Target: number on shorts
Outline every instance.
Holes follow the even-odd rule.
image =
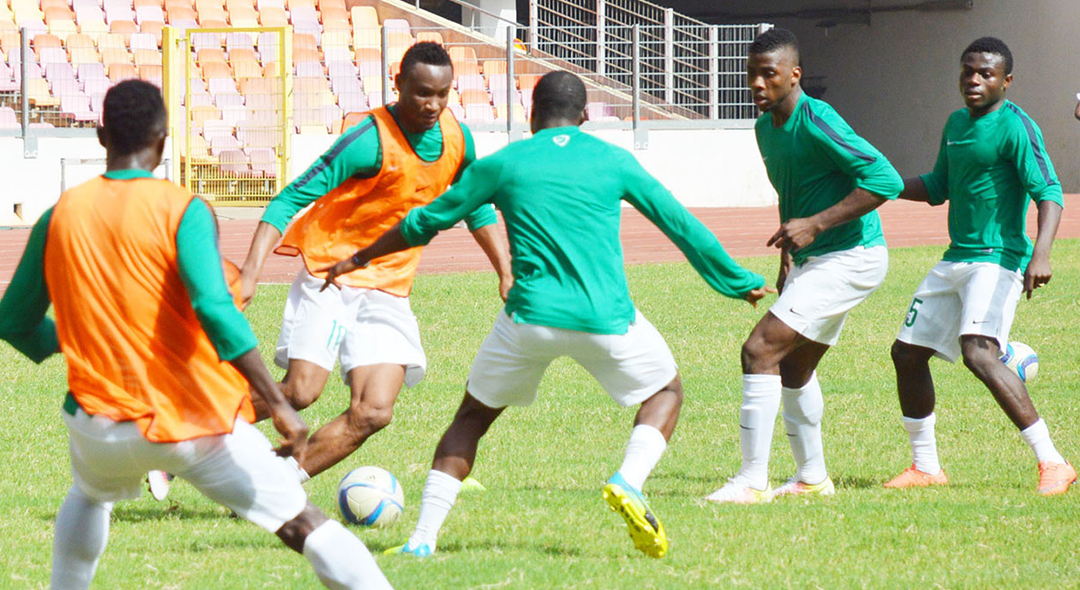
[[[923,301],[917,298],[913,298],[912,303],[908,311],[906,319],[904,325],[909,328],[913,326],[916,320],[918,313],[918,307]]]
[[[336,320],[333,320],[333,326],[327,342],[327,348],[331,350],[338,346],[345,336],[347,331],[346,326],[337,322]]]

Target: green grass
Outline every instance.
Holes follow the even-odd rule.
[[[939,448],[951,481],[947,488],[888,492],[880,484],[910,464],[910,451],[900,421],[889,350],[917,282],[940,256],[941,247],[894,250],[889,277],[883,287],[851,315],[839,345],[824,359],[819,373],[826,397],[825,440],[827,461],[839,492],[831,499],[783,501],[761,506],[714,506],[701,500],[738,469],[739,346],[763,311],[713,294],[685,263],[629,267],[634,302],[665,335],[680,364],[686,395],[682,418],[668,451],[646,486],[654,508],[664,521],[673,545],[667,558],[653,561],[634,550],[621,520],[600,499],[601,484],[619,465],[634,411],[617,407],[578,365],[560,360],[548,370],[535,405],[507,411],[482,442],[475,473],[490,491],[462,496],[442,531],[438,554],[427,560],[379,556],[379,563],[397,588],[593,588],[719,588],[1066,587],[1079,585],[1080,489],[1052,499],[1035,495],[1036,461],[989,394],[963,367],[932,361],[938,390]],[[115,508],[110,543],[97,573],[96,588],[311,588],[319,585],[306,562],[255,526],[236,520],[181,482],[166,503],[154,503],[148,495]],[[460,401],[468,368],[499,307],[492,273],[419,276],[413,298],[431,365],[425,382],[400,396],[393,423],[344,463],[306,484],[313,501],[335,516],[334,492],[338,479],[351,468],[369,463],[396,473],[406,488],[406,514],[389,530],[356,531],[375,552],[405,541],[415,522],[421,490],[435,444]],[[53,519],[70,482],[65,433],[59,416],[65,369],[59,358],[36,367],[5,346],[0,349],[0,534],[0,588],[47,587]],[[1054,282],[1020,306],[1013,336],[1038,350],[1042,369],[1030,392],[1064,455],[1078,461],[1080,446],[1075,417],[1080,413],[1080,317],[1076,294],[1080,289],[1080,240],[1056,245]],[[267,354],[275,343],[286,286],[265,286],[248,314]],[[303,414],[314,427],[343,410],[348,391],[334,378],[321,400]],[[775,483],[794,472],[790,452],[778,424],[770,474]],[[774,277],[774,259],[749,259],[745,265]]]

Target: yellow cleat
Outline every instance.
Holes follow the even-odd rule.
[[[668,540],[663,526],[651,510],[640,491],[627,483],[620,474],[616,473],[603,488],[602,496],[612,510],[619,513],[625,520],[636,548],[651,557],[661,558],[666,555],[668,548]]]

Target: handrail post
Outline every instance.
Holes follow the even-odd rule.
[[[671,106],[674,100],[674,41],[673,37],[674,29],[674,10],[671,8],[666,8],[664,18],[664,56],[665,70],[664,74],[665,84],[665,103]]]
[[[507,58],[506,69],[507,82],[506,80],[507,118],[506,127],[508,138],[508,143],[513,141],[513,128],[514,96],[515,87],[514,80],[514,45],[515,31],[511,28],[507,26],[506,33],[506,54]]]
[[[648,132],[641,126],[641,107],[640,100],[641,86],[640,41],[641,29],[639,24],[633,24],[632,30],[632,124],[634,139],[634,148],[638,150],[648,149]]]
[[[388,53],[388,36],[386,31],[386,27],[381,25],[380,30],[381,58],[381,68],[382,84],[381,92],[384,107],[390,103],[390,67]]]
[[[596,0],[596,71],[599,76],[606,76],[606,0]]]
[[[21,123],[22,131],[22,136],[25,142],[28,133],[29,121],[29,98],[28,94],[29,78],[29,30],[24,26],[20,31],[20,71],[21,75],[20,90]]]
[[[538,51],[539,47],[538,46],[538,21],[539,15],[538,4],[538,0],[530,0],[529,5],[529,49],[531,53]]]
[[[715,120],[720,119],[720,111],[719,104],[720,100],[719,83],[719,25],[710,25],[709,28],[708,42],[709,46],[708,52],[709,58],[709,109],[710,113],[709,118]]]

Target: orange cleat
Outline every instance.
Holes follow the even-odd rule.
[[[894,489],[900,489],[916,487],[924,487],[947,484],[948,479],[943,469],[937,474],[930,474],[917,470],[914,464],[912,465],[895,478],[884,484],[884,487]]]
[[[1069,464],[1040,462],[1038,466],[1040,474],[1038,492],[1043,495],[1055,495],[1065,493],[1073,482],[1077,480],[1077,471]]]

